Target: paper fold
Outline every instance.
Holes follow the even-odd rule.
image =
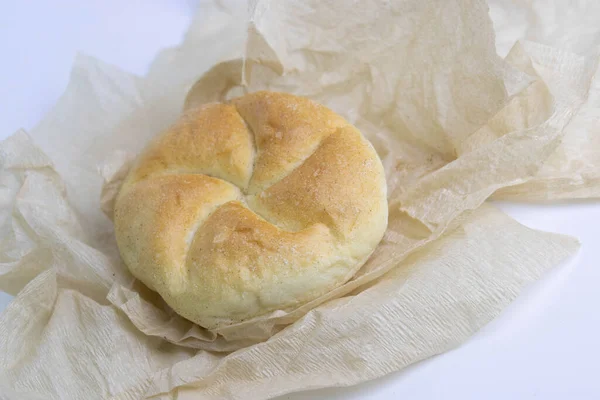
[[[0,317],[0,391],[6,398],[64,398],[263,399],[299,390],[329,386],[345,386],[376,378],[459,345],[493,318],[529,284],[577,250],[576,239],[525,228],[484,201],[490,198],[537,200],[598,197],[600,193],[600,92],[597,55],[590,42],[562,49],[520,40],[502,60],[494,47],[509,37],[521,38],[497,12],[515,6],[494,2],[494,24],[504,36],[496,38],[485,2],[476,0],[368,2],[349,8],[337,3],[253,0],[249,10],[218,1],[203,6],[180,47],[161,51],[143,79],[84,55],[77,57],[66,93],[32,133],[19,132],[0,143],[0,289],[18,295]],[[175,314],[161,298],[133,278],[119,257],[112,229],[112,204],[133,157],[150,138],[176,121],[183,108],[263,89],[292,92],[322,102],[356,125],[375,146],[386,169],[390,209],[388,232],[372,257],[351,281],[319,299],[290,312],[279,311],[210,332]],[[570,51],[583,49],[590,51],[577,55]],[[519,32],[524,21],[514,20]]]

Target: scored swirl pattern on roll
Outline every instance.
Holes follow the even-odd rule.
[[[259,92],[235,99],[228,103],[210,103],[187,111],[175,125],[154,140],[140,155],[121,188],[115,207],[115,231],[123,259],[133,274],[152,289],[160,293],[170,306],[183,316],[208,328],[231,324],[275,310],[293,308],[319,296],[350,279],[374,249],[384,232],[387,220],[386,186],[381,162],[372,147],[355,128],[332,111],[305,98],[279,93]]]

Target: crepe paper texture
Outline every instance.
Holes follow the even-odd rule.
[[[300,390],[357,384],[389,373],[460,345],[501,312],[525,287],[578,250],[575,238],[527,229],[485,201],[491,198],[531,201],[600,197],[600,79],[598,72],[600,27],[582,2],[562,19],[548,17],[548,9],[561,10],[560,2],[490,2],[475,0],[420,0],[344,2],[258,0],[246,4],[219,1],[204,3],[181,45],[159,53],[145,77],[134,76],[83,54],[77,58],[65,94],[31,133],[20,131],[0,143],[0,289],[17,296],[0,316],[0,399],[265,399]],[[149,139],[170,126],[185,108],[262,89],[291,92],[323,103],[357,126],[374,145],[385,165],[390,207],[388,231],[375,253],[353,279],[322,297],[293,310],[275,312],[209,331],[175,314],[161,298],[132,277],[119,257],[111,222],[114,199],[133,159]]]

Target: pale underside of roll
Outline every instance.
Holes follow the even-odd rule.
[[[349,280],[364,263],[382,238],[387,224],[386,182],[382,165],[374,149],[358,130],[332,111],[307,99],[283,93],[257,92],[223,103],[206,104],[186,111],[177,123],[150,143],[140,155],[121,188],[116,202],[114,218],[116,237],[122,257],[133,275],[161,295],[176,312],[199,325],[210,329],[242,321],[276,310],[291,310],[318,297]]]

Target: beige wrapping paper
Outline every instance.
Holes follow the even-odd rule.
[[[491,19],[483,1],[371,1],[349,6],[313,1],[288,1],[253,1],[249,10],[220,2],[203,6],[181,46],[161,52],[143,79],[86,56],[78,57],[65,95],[30,135],[19,131],[0,144],[0,288],[17,296],[0,318],[0,399],[66,398],[263,399],[303,389],[350,385],[383,375],[459,345],[502,310],[527,285],[578,249],[576,239],[525,228],[483,201],[493,195],[517,200],[595,197],[600,193],[598,124],[600,101],[598,58],[527,42],[517,43],[504,60],[497,57]],[[373,143],[382,158],[388,179],[390,208],[389,229],[375,254],[354,279],[326,296],[289,313],[279,311],[212,332],[195,325],[172,312],[158,296],[133,279],[119,259],[110,220],[113,198],[133,156],[151,137],[171,124],[186,105],[225,98],[264,88],[303,94],[327,105],[357,125]],[[509,12],[510,7],[500,2],[493,9]]]
[[[492,136],[498,137],[505,134],[509,129],[528,129],[531,123],[525,116],[541,112],[543,102],[539,100],[540,91],[550,90],[554,95],[573,86],[582,86],[587,92],[579,111],[575,113],[565,128],[561,144],[546,161],[535,177],[524,184],[501,190],[494,198],[536,201],[571,199],[600,198],[600,77],[598,56],[600,52],[600,2],[581,0],[567,2],[539,0],[516,2],[508,0],[490,0],[491,14],[496,30],[496,43],[499,53],[511,64],[535,78],[540,83],[523,99],[527,104],[499,115],[489,129],[493,131]],[[584,68],[593,72],[584,78],[580,73]],[[522,41],[514,46],[515,40]],[[532,113],[532,107],[539,108]],[[539,43],[525,42],[524,39]]]

